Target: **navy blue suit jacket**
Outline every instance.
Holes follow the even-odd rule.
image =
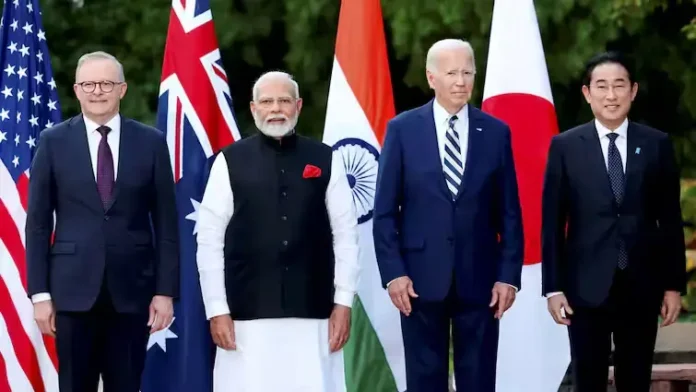
[[[454,279],[459,298],[478,304],[489,303],[494,282],[504,282],[520,288],[523,257],[523,230],[516,175],[511,147],[510,128],[502,122],[468,104],[469,138],[464,177],[458,196],[454,201],[446,185],[438,147],[432,100],[426,105],[400,114],[389,122],[380,159],[375,199],[373,232],[376,255],[383,285],[400,276],[408,276],[413,282],[415,291],[423,301],[439,301],[446,297]]]
[[[618,262],[619,238],[623,239],[628,251],[629,271],[636,290],[632,293],[625,293],[636,301],[642,300],[653,302],[661,301],[665,290],[686,292],[685,249],[681,218],[679,173],[672,146],[667,134],[641,124],[629,122],[627,133],[626,169],[624,198],[621,205],[617,205],[611,186],[596,127],[592,121],[555,136],[550,145],[544,184],[542,218],[542,256],[543,294],[560,291],[565,293],[572,306],[597,306],[603,303],[609,294]]]
[[[26,243],[29,296],[43,292],[50,292],[56,311],[88,311],[100,293],[102,283],[107,284],[116,312],[127,313],[146,313],[153,295],[179,296],[179,262],[178,227],[173,176],[166,142],[162,132],[122,116],[117,178],[112,202],[106,210],[102,205],[93,172],[84,120],[81,114],[42,132],[31,170],[26,229]],[[50,243],[55,211],[55,240]]]

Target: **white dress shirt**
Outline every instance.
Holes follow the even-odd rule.
[[[114,180],[116,180],[118,173],[118,167],[119,151],[121,127],[121,119],[119,113],[115,116],[104,125],[110,128],[111,130],[107,135],[107,143],[108,143],[112,153],[114,166]],[[100,143],[102,136],[97,130],[100,125],[91,120],[85,116],[83,116],[87,133],[89,147],[93,171],[96,181],[97,170],[98,147]]]
[[[619,135],[616,139],[615,143],[621,157],[624,173],[626,172],[627,146],[627,137],[628,121],[626,118],[619,127],[612,131],[607,128],[595,119],[595,126],[597,130],[607,170],[608,170],[608,151],[610,140],[608,136],[611,133],[615,133]]]
[[[224,269],[225,265],[223,252],[226,230],[234,211],[234,198],[230,183],[227,162],[223,154],[218,154],[213,163],[203,198],[198,210],[197,231],[197,262],[203,298],[207,319],[229,313],[226,295]],[[359,272],[359,253],[357,217],[352,198],[352,191],[348,182],[340,153],[335,152],[332,160],[331,175],[326,192],[325,203],[333,236],[333,248],[335,256],[335,291],[334,302],[351,308],[357,288]],[[312,232],[304,235],[312,236]]]
[[[433,102],[433,114],[436,130],[439,153],[443,167],[445,159],[445,148],[446,134],[449,127],[449,121],[452,116],[435,99]],[[462,166],[465,172],[468,147],[469,125],[468,110],[468,106],[465,105],[456,113],[457,119],[454,124],[454,130],[458,133],[461,152]]]
[[[97,170],[98,148],[102,135],[96,130],[100,125],[83,115],[91,160],[94,176],[96,182]],[[120,139],[121,119],[118,113],[104,125],[112,129],[107,135],[107,142],[109,145],[112,153],[114,168],[114,181],[117,177]],[[37,293],[31,297],[33,303],[45,301],[51,299],[50,293]]]
[[[626,172],[627,146],[627,137],[628,121],[626,118],[619,127],[614,130],[611,130],[607,128],[596,119],[594,120],[595,126],[597,131],[605,163],[605,167],[608,172],[608,152],[610,140],[608,134],[615,133],[619,135],[616,139],[615,143],[621,157],[624,173]],[[555,295],[562,294],[562,292],[557,292],[548,293],[547,298],[551,297]]]

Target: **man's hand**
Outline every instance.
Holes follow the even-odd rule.
[[[351,318],[351,308],[336,304],[334,307],[329,320],[329,336],[330,352],[335,352],[340,350],[348,340],[350,334]]]
[[[149,307],[149,319],[147,325],[151,327],[151,334],[168,327],[172,321],[173,317],[173,305],[171,297],[156,295],[158,296],[154,296]]]
[[[489,305],[492,308],[497,306],[495,314],[495,318],[501,319],[505,311],[507,311],[512,305],[515,299],[516,294],[514,288],[507,284],[500,282],[496,282],[492,290],[492,299]]]
[[[237,348],[233,321],[229,314],[222,315],[211,318],[210,323],[211,334],[214,342],[219,347],[226,350],[236,350]]]
[[[569,305],[566,296],[563,294],[557,294],[548,298],[547,301],[548,310],[557,324],[569,326],[571,322],[565,315],[573,315],[573,310]]]
[[[661,327],[665,327],[673,324],[676,320],[680,312],[681,308],[681,297],[679,292],[675,291],[666,291],[664,295],[663,302],[661,309],[661,316],[663,320]]]
[[[34,317],[42,333],[50,336],[55,337],[55,312],[51,300],[46,300],[34,304]]]
[[[415,298],[418,297],[413,288],[413,283],[410,278],[406,276],[398,277],[388,285],[388,293],[393,303],[404,315],[409,316],[412,310],[410,300],[411,297]]]

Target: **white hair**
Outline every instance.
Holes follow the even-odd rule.
[[[428,51],[426,61],[426,70],[433,72],[437,69],[437,63],[440,53],[444,51],[450,50],[463,49],[467,51],[471,58],[471,61],[474,68],[473,71],[476,70],[474,52],[470,42],[459,39],[444,39],[434,43]]]
[[[113,61],[116,65],[118,70],[118,74],[119,82],[125,82],[125,78],[122,64],[112,55],[103,51],[98,51],[85,54],[78,59],[76,70],[76,81],[77,79],[77,74],[84,63],[85,63],[91,60],[103,59]]]
[[[259,96],[259,88],[262,83],[268,80],[273,79],[281,79],[285,81],[290,83],[293,87],[293,98],[297,99],[300,97],[299,92],[299,87],[297,83],[290,74],[280,71],[271,71],[265,73],[257,79],[253,86],[253,89],[252,93],[253,97],[253,101],[257,101]]]

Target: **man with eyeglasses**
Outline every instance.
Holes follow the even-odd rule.
[[[254,83],[250,107],[258,132],[223,149],[214,161],[198,213],[197,260],[203,299],[212,337],[217,347],[214,371],[214,392],[260,392],[279,391],[334,392],[345,391],[343,348],[349,338],[352,306],[359,274],[357,219],[352,196],[341,153],[334,153],[328,145],[298,134],[296,127],[302,104],[297,83],[285,72],[267,72]]]
[[[551,142],[543,191],[542,234],[543,293],[548,299],[548,309],[556,323],[569,326],[575,391],[581,392],[606,391],[613,334],[616,387],[619,392],[646,392],[650,391],[652,362],[659,315],[662,319],[661,327],[675,323],[681,309],[680,294],[685,293],[685,249],[681,221],[679,174],[672,145],[667,134],[627,118],[638,88],[630,63],[618,53],[608,52],[590,59],[586,67],[582,91],[594,115],[594,120],[557,135]]]
[[[106,391],[139,392],[148,335],[169,326],[173,316],[172,299],[179,294],[178,226],[173,177],[166,142],[160,131],[119,115],[119,105],[127,90],[122,67],[116,58],[102,51],[83,55],[78,61],[74,91],[80,103],[82,113],[42,132],[31,170],[26,229],[28,292],[34,305],[35,318],[42,333],[56,337],[60,392],[97,392],[100,374]]]

